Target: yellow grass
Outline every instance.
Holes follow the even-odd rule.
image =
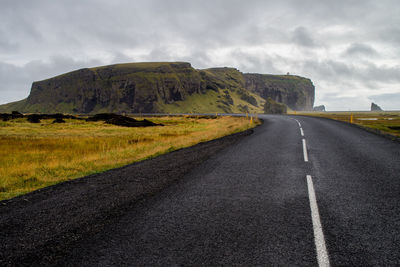
[[[100,122],[88,122],[81,120],[69,120],[64,124],[52,124],[52,120],[44,120],[39,124],[32,124],[23,119],[17,119],[6,122],[0,122],[0,200],[9,198],[64,181],[111,169],[152,157],[201,142],[210,140],[253,127],[260,122],[252,123],[247,118],[221,117],[215,119],[180,117],[147,118],[164,126],[138,128],[130,128],[111,125]]]
[[[384,111],[380,112],[305,112],[301,113],[297,112],[297,115],[304,115],[322,117],[343,121],[360,125],[361,126],[380,130],[382,132],[395,136],[400,137],[400,111],[385,112]]]

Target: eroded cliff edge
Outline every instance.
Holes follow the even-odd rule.
[[[313,108],[315,93],[315,88],[311,80],[303,77],[291,75],[280,75],[258,74],[244,74],[246,83],[245,85],[246,89],[259,95],[265,99],[269,97],[277,102],[285,104],[293,110],[311,111]]]
[[[120,64],[91,68],[80,69],[45,80],[33,83],[28,99],[0,106],[0,111],[18,110],[22,112],[53,112],[76,113],[122,112],[131,113],[172,112],[261,112],[266,99],[270,97],[274,100],[285,104],[293,110],[312,110],[314,99],[314,86],[310,80],[302,77],[287,75],[245,74],[233,68],[215,68],[200,70],[194,69],[188,62],[152,62],[148,63],[136,63]]]

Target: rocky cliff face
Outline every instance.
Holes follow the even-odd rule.
[[[273,100],[277,102],[283,103],[293,110],[298,110],[309,111],[313,109],[315,90],[314,86],[309,79],[297,76],[289,75],[278,75],[256,74],[244,74],[245,80],[245,85],[246,89],[259,95],[265,99],[269,97]]]
[[[200,101],[206,101],[210,105],[205,104],[195,111],[200,112],[240,112],[244,110],[254,111],[258,108],[262,110],[263,100],[269,97],[278,102],[286,104],[291,108],[297,110],[311,110],[314,99],[314,88],[310,80],[295,76],[283,76],[252,74],[244,74],[233,68],[216,68],[201,70],[193,69],[190,63],[180,62],[168,63],[133,63],[81,69],[49,79],[33,83],[29,97],[25,100],[0,106],[0,111],[11,109],[23,112],[41,112],[88,113],[113,112],[141,113],[162,112],[170,109],[171,105],[175,105],[178,112],[187,112],[187,110],[178,110],[185,105],[178,104],[188,102],[189,98],[197,95],[206,97],[199,97]]]
[[[158,112],[156,104],[160,101],[167,103],[184,100],[186,95],[204,92],[206,86],[202,82],[200,73],[191,67],[189,63],[139,63],[137,64],[122,64],[89,69],[82,69],[46,80],[33,83],[30,95],[27,100],[27,106],[41,106],[46,105],[51,109],[56,109],[62,111],[81,113],[108,112],[130,112],[134,113],[145,112]]]

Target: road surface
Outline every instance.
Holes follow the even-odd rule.
[[[264,115],[264,124],[240,142],[216,154],[195,168],[178,182],[159,193],[136,204],[121,217],[101,232],[80,242],[63,261],[64,265],[108,266],[112,265],[157,266],[219,265],[238,266],[305,265],[309,266],[400,265],[400,144],[344,123],[318,118],[294,116],[270,116]]]

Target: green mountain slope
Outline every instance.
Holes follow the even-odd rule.
[[[24,99],[19,101],[13,102],[11,102],[6,104],[0,105],[0,112],[9,112],[21,110],[25,110],[26,103],[26,99]]]
[[[267,93],[280,92],[269,96],[276,101],[286,103],[290,108],[298,110],[311,110],[314,99],[314,88],[311,82],[307,79],[295,76],[276,76],[272,75],[254,76],[259,74],[244,74],[233,68],[213,68],[201,70],[193,69],[190,63],[180,62],[152,62],[150,63],[136,63],[120,64],[91,68],[85,68],[33,83],[30,94],[27,99],[0,106],[0,112],[8,112],[12,111],[50,113],[58,112],[67,113],[89,113],[112,112],[141,113],[164,112],[179,113],[184,112],[207,113],[222,112],[226,113],[263,112],[263,107]],[[278,77],[280,82],[267,82]]]

